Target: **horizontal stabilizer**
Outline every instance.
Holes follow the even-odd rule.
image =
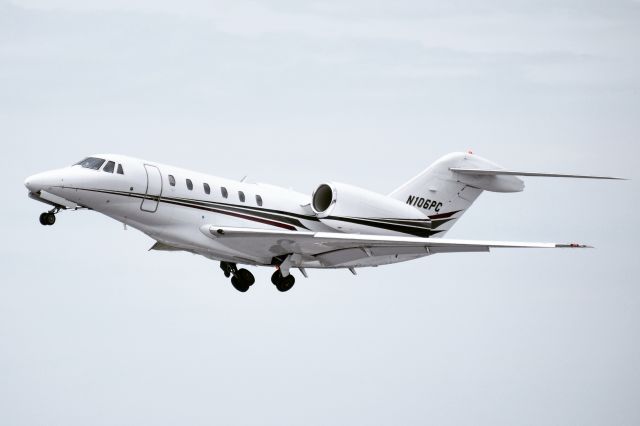
[[[493,169],[455,168],[450,168],[451,171],[462,174],[484,176],[497,176],[501,175],[522,176],[547,177],[573,178],[590,179],[621,180],[626,180],[628,179],[617,177],[587,175],[564,174],[554,173],[525,172],[505,170]]]

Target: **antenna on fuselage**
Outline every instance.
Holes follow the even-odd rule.
[[[240,182],[243,182],[247,179],[248,175],[246,175],[240,179]]]

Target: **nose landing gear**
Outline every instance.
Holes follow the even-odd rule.
[[[236,264],[227,262],[221,262],[220,267],[224,273],[227,278],[231,276],[231,283],[235,289],[241,292],[245,292],[255,283],[255,279],[252,273],[246,269],[239,269],[238,271]]]
[[[50,211],[42,213],[39,217],[40,224],[44,225],[45,226],[50,226],[54,225],[56,221],[56,217],[55,214],[58,213],[59,209],[54,209]]]

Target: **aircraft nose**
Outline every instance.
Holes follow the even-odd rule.
[[[36,174],[28,177],[24,182],[24,184],[29,191],[35,193],[44,189],[47,189],[52,186],[58,185],[61,180],[57,173],[53,171]]]
[[[36,189],[37,175],[32,175],[25,179],[24,184],[27,189],[31,192],[36,192],[38,191],[37,187]]]

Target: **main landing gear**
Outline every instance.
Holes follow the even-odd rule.
[[[295,277],[290,274],[291,267],[295,264],[299,264],[301,259],[299,254],[291,254],[279,257],[273,259],[272,264],[276,265],[276,270],[271,278],[272,282],[280,292],[287,292],[295,285]],[[306,275],[303,269],[302,270],[306,277]]]
[[[272,282],[280,292],[285,292],[289,290],[294,286],[295,282],[295,277],[290,274],[285,277],[280,269],[277,269],[271,278]]]
[[[300,259],[298,255],[288,255],[280,258],[274,258],[272,265],[276,266],[276,270],[271,279],[272,282],[280,292],[287,292],[295,285],[295,277],[290,274],[291,267],[295,264],[299,264]],[[247,269],[237,269],[236,263],[225,262],[221,262],[220,267],[223,271],[226,277],[231,277],[231,282],[235,289],[241,292],[246,292],[250,286],[254,284],[255,280],[254,276]],[[307,276],[304,269],[300,268],[304,276]]]
[[[56,220],[56,216],[55,216],[59,211],[60,210],[56,208],[52,210],[51,211],[42,213],[39,217],[40,224],[46,226],[51,226],[55,224]]]
[[[241,292],[245,292],[255,283],[255,279],[252,273],[246,269],[237,269],[236,263],[222,262],[221,261],[220,266],[224,273],[227,278],[231,276],[231,283],[235,289]]]

